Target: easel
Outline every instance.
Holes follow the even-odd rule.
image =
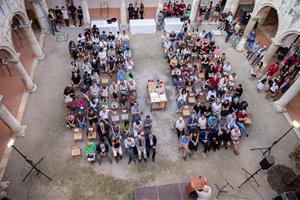
[[[225,185],[224,185],[220,188],[216,183],[215,185],[218,191],[216,198],[218,199],[219,195],[222,193],[228,193],[228,191],[224,190],[227,186],[228,184],[232,190],[234,189],[232,185],[226,180],[224,181],[226,181]]]

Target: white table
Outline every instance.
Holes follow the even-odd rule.
[[[155,33],[156,31],[156,23],[154,19],[140,19],[138,20],[130,20],[129,25],[130,26],[130,30],[131,34],[144,34]]]
[[[182,25],[183,27],[184,22],[182,22],[181,23],[180,18],[165,18],[164,21],[164,30],[168,33],[173,32],[171,31],[180,32],[182,29]]]
[[[113,32],[111,33],[116,34],[119,30],[119,26],[118,21],[114,22],[113,22],[110,24],[108,24],[106,20],[92,20],[91,22],[91,26],[92,28],[94,24],[95,25],[99,28],[100,32],[105,31],[107,35],[108,33],[109,32]]]

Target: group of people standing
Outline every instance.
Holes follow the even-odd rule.
[[[137,3],[134,4],[134,5],[131,3],[130,3],[128,8],[128,12],[129,20],[134,19],[144,19],[144,5],[142,2],[139,7]]]
[[[76,20],[77,17],[79,22],[79,26],[83,26],[83,11],[80,5],[77,9],[72,3],[71,5],[63,6],[60,8],[57,6],[55,6],[55,9],[50,8],[48,12],[48,18],[50,22],[51,30],[52,34],[55,35],[55,32],[58,32],[57,27],[57,26],[61,27],[63,26],[70,27],[70,20],[72,20],[73,25],[76,26],[77,26],[77,18]]]
[[[65,87],[64,94],[67,111],[66,123],[68,128],[77,130],[80,129],[87,135],[85,144],[83,146],[86,158],[89,162],[94,163],[97,159],[100,163],[105,157],[112,163],[112,155],[117,163],[122,159],[125,151],[129,156],[128,164],[135,163],[137,159],[141,162],[142,160],[147,161],[147,158],[151,158],[153,162],[155,161],[156,147],[157,141],[155,136],[152,132],[152,121],[149,115],[142,121],[142,111],[138,103],[137,87],[133,70],[134,64],[132,60],[132,52],[129,43],[129,38],[126,32],[113,34],[112,32],[106,33],[95,26],[91,29],[85,29],[84,32],[79,34],[77,40],[77,48],[80,49],[79,56],[74,56],[70,66],[71,76],[71,83]],[[87,137],[96,132],[99,140],[97,144],[92,140]],[[112,119],[117,116],[120,117],[116,120]],[[121,119],[121,115],[126,115]]]

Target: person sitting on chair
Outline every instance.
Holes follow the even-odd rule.
[[[88,162],[93,163],[95,162],[96,158],[96,146],[93,142],[89,142],[87,141],[84,146],[84,150],[87,157]]]
[[[112,165],[112,160],[111,156],[109,152],[109,146],[104,142],[102,141],[98,143],[96,147],[97,153],[99,156],[99,164],[101,164],[101,160],[105,158],[106,157]]]

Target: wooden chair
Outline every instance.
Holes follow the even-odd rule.
[[[72,144],[71,147],[71,154],[73,158],[80,157],[81,157],[81,146],[78,144]]]
[[[187,99],[188,104],[191,104],[192,105],[196,103],[196,99],[194,94],[192,93],[191,92]]]
[[[183,118],[186,118],[190,116],[191,114],[190,109],[189,111],[189,106],[184,106],[184,108],[182,110],[182,114]]]
[[[74,129],[73,130],[73,136],[74,142],[81,141],[83,140],[82,133],[82,129],[80,128],[76,128]]]
[[[246,127],[247,126],[250,126],[252,124],[252,120],[253,114],[252,113],[248,113],[247,118],[245,122]]]
[[[110,76],[107,74],[102,74],[100,77],[100,84],[103,86],[108,86],[110,81]]]
[[[122,121],[129,120],[129,115],[127,111],[128,110],[122,110],[121,114],[120,115]]]
[[[87,136],[88,140],[97,140],[97,134],[96,130],[91,127],[89,128],[88,128],[87,132]]]
[[[110,117],[111,117],[111,121],[114,122],[119,122],[120,120],[120,116],[119,118],[118,112],[114,111],[113,111]]]

